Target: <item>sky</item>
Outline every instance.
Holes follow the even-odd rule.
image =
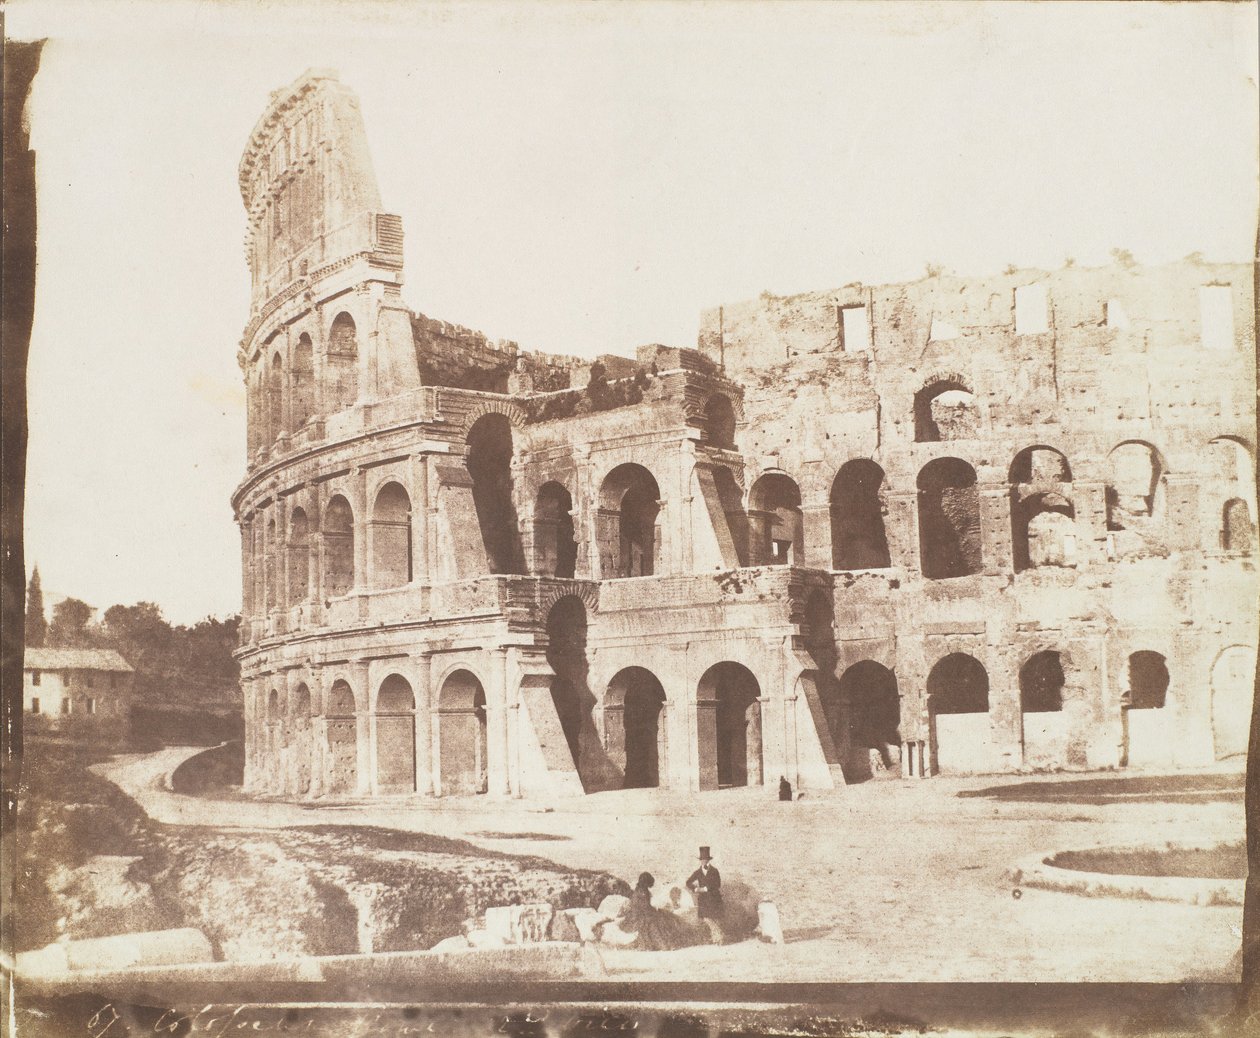
[[[1257,222],[1257,9],[1254,4],[1038,3],[456,3],[64,3],[9,0],[6,30],[11,39],[49,38],[27,109],[39,173],[37,299],[30,360],[26,561],[39,567],[47,601],[70,594],[98,607],[152,600],[176,623],[240,609],[239,539],[228,500],[244,473],[245,397],[235,354],[250,311],[237,161],[271,94],[312,67],[333,69],[359,94],[385,210],[402,215],[406,235],[404,296],[413,309],[533,348],[589,356],[655,343],[694,346],[701,309],[757,296],[918,279],[929,262],[961,274],[1106,262],[1115,247],[1153,264],[1200,252],[1214,262],[1252,259]]]

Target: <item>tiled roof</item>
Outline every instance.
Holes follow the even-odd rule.
[[[46,670],[89,670],[123,672],[132,672],[133,668],[114,650],[78,648],[26,648],[24,668]]]

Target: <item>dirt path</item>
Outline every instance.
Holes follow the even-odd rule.
[[[1175,840],[1240,841],[1244,828],[1242,804],[1233,799],[1173,792],[1163,801],[1127,791],[1131,776],[1060,776],[1035,780],[1059,784],[1064,796],[1022,800],[956,795],[989,787],[1011,788],[1030,779],[1017,776],[875,782],[786,804],[747,788],[699,795],[627,790],[540,806],[511,800],[434,801],[415,798],[309,805],[244,798],[191,798],[163,789],[163,777],[196,750],[175,748],[144,756],[121,757],[94,769],[133,797],[153,819],[169,824],[257,828],[330,824],[375,826],[461,838],[494,850],[540,855],[567,866],[604,869],[631,879],[646,868],[662,883],[678,882],[692,870],[698,845],[710,845],[726,880],[741,879],[778,905],[789,939],[785,946],[746,944],[667,953],[604,952],[609,968],[641,979],[785,981],[1235,981],[1242,909],[1109,899],[1027,890],[1017,900],[1004,873],[1015,861],[1040,851]],[[1072,800],[1074,784],[1093,778],[1117,793]]]

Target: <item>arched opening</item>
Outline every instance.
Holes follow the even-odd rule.
[[[846,669],[840,679],[838,689],[841,708],[847,717],[847,742],[851,749],[845,775],[859,781],[880,774],[896,774],[894,766],[900,764],[900,698],[896,678],[892,671],[875,661],[863,660]]]
[[[549,481],[540,488],[535,504],[534,535],[535,571],[539,574],[573,579],[575,574],[577,549],[572,513],[573,507],[570,493],[561,483]]]
[[[844,570],[886,568],[891,564],[885,530],[882,491],[885,473],[879,465],[867,459],[849,461],[839,470],[832,485],[830,497],[830,510],[833,569]]]
[[[511,465],[513,454],[511,426],[506,415],[491,413],[479,417],[469,431],[467,443],[467,468],[473,482],[473,498],[490,573],[524,573],[522,550],[514,501]]]
[[[1075,559],[1075,515],[1071,497],[1071,471],[1066,457],[1055,449],[1039,445],[1024,449],[1015,456],[1009,471],[1013,559],[1016,572],[1044,566],[1071,566]]]
[[[303,333],[299,338],[293,350],[290,378],[291,382],[291,414],[290,429],[295,432],[303,427],[314,413],[314,382],[312,341],[308,334]]]
[[[1164,711],[1170,679],[1166,658],[1158,652],[1143,649],[1130,655],[1128,661],[1128,688],[1121,700],[1123,737],[1122,765],[1139,767],[1148,766],[1166,766],[1172,763],[1175,734],[1172,728],[1172,718]]]
[[[991,766],[991,752],[988,710],[989,683],[986,670],[978,660],[966,653],[952,653],[939,660],[929,674],[927,682],[928,708],[934,759],[937,771],[941,773],[964,773],[984,770]]]
[[[1131,654],[1128,661],[1129,685],[1126,705],[1130,710],[1161,709],[1165,706],[1166,695],[1170,680],[1165,657],[1158,652],[1143,650]]]
[[[383,792],[413,792],[416,788],[415,698],[410,683],[399,674],[390,674],[382,683],[378,691],[376,706],[376,764],[378,789]]]
[[[391,588],[410,583],[413,578],[411,509],[409,496],[403,487],[394,481],[383,486],[377,495],[372,514],[371,527],[371,569],[373,586],[377,588]]]
[[[601,572],[605,578],[647,576],[656,573],[658,550],[657,523],[660,509],[660,492],[656,480],[648,470],[637,464],[628,463],[616,467],[606,477],[601,488],[599,513],[597,519]]]
[[[551,685],[552,700],[567,748],[584,789],[589,792],[620,787],[623,778],[612,765],[602,746],[594,721],[595,698],[589,686],[587,647],[588,620],[584,603],[575,596],[564,596],[550,608],[546,624],[547,647],[546,657],[555,675]]]
[[[1232,498],[1225,503],[1222,512],[1221,545],[1224,551],[1243,554],[1251,554],[1253,544],[1253,526],[1247,502],[1241,498]]]
[[[280,721],[282,717],[280,706],[279,693],[277,689],[271,689],[268,696],[267,707],[267,719],[268,723]]]
[[[624,775],[623,788],[651,788],[667,785],[664,765],[668,758],[666,729],[662,719],[666,697],[659,680],[649,671],[640,667],[630,667],[618,672],[610,682],[605,698],[605,723],[607,751],[612,762]]]
[[[750,491],[749,525],[752,556],[751,565],[800,565],[804,555],[804,533],[800,492],[796,483],[789,476],[778,473],[769,473],[759,478]]]
[[[706,403],[702,428],[703,442],[715,447],[731,450],[735,449],[735,429],[736,421],[733,407],[729,399],[721,393],[714,393]]]
[[[267,521],[264,549],[265,563],[265,606],[268,613],[277,606],[278,597],[277,574],[277,556],[279,548],[277,540],[277,529],[274,517]]]
[[[1118,531],[1143,526],[1143,520],[1157,514],[1157,493],[1163,473],[1163,466],[1157,451],[1148,444],[1132,441],[1118,445],[1109,456],[1109,479],[1106,489],[1108,530]]]
[[[467,670],[458,670],[448,676],[442,685],[438,698],[438,747],[440,795],[471,795],[487,793],[488,787],[487,754],[488,750],[486,698],[480,681]]]
[[[269,447],[284,430],[284,395],[283,391],[284,379],[283,361],[278,351],[272,357],[269,367],[267,383],[267,400],[268,422],[267,444]]]
[[[944,379],[930,383],[916,394],[914,404],[915,442],[935,442],[960,439],[973,439],[978,436],[979,416],[974,395],[962,381],[957,379]]]
[[[1020,679],[1021,709],[1023,713],[1044,713],[1061,711],[1063,703],[1062,697],[1065,680],[1060,654],[1055,651],[1042,651],[1030,657],[1021,668]]]
[[[700,679],[697,698],[698,756],[701,789],[763,784],[760,689],[755,677],[746,667],[734,662],[723,662],[710,667]]]
[[[357,400],[358,384],[358,354],[356,325],[349,313],[342,311],[335,316],[330,328],[328,343],[326,371],[329,411],[341,411],[353,406]]]
[[[1015,456],[1010,467],[1008,479],[1011,484],[1020,485],[1060,485],[1072,482],[1070,466],[1066,457],[1059,451],[1053,448],[1037,445],[1022,450]]]
[[[921,566],[923,576],[932,579],[945,579],[978,573],[983,569],[979,495],[975,471],[968,463],[956,458],[938,458],[926,464],[917,478]]]
[[[290,514],[288,557],[288,572],[289,600],[290,604],[300,604],[307,599],[309,588],[309,535],[307,515],[301,507],[295,507]]]
[[[346,681],[338,679],[329,690],[325,721],[327,733],[328,765],[328,777],[327,788],[330,793],[348,793],[356,791],[358,775],[357,750],[357,720],[354,694]]]
[[[324,586],[326,594],[333,597],[341,596],[349,593],[355,585],[354,560],[354,540],[353,513],[347,500],[341,494],[330,498],[325,510],[323,531],[324,547]]]
[[[1219,760],[1246,754],[1249,740],[1254,683],[1255,651],[1242,646],[1231,646],[1223,651],[1214,664],[1211,675],[1212,703],[1212,717],[1215,757]]]
[[[301,683],[295,691],[292,718],[294,765],[293,770],[295,791],[300,795],[310,792],[312,773],[312,753],[311,696],[307,684]]]

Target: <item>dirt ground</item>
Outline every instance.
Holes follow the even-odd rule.
[[[1108,774],[883,780],[785,803],[750,788],[689,795],[649,789],[606,793],[545,804],[485,798],[435,801],[412,797],[358,802],[297,804],[229,796],[184,797],[163,787],[163,777],[195,750],[174,748],[143,756],[121,757],[93,769],[120,786],[156,820],[170,824],[260,828],[322,825],[371,826],[460,838],[489,849],[541,856],[568,867],[606,870],[631,880],[646,868],[662,883],[678,883],[693,870],[698,846],[709,845],[725,879],[740,879],[777,904],[788,942],[780,947],[753,942],[665,953],[602,950],[606,966],[623,979],[774,982],[1013,981],[1118,982],[1237,981],[1242,910],[1028,890],[1015,897],[1006,870],[1032,853],[1170,841],[1235,842],[1244,836],[1241,765],[1205,772],[1158,775]]]

